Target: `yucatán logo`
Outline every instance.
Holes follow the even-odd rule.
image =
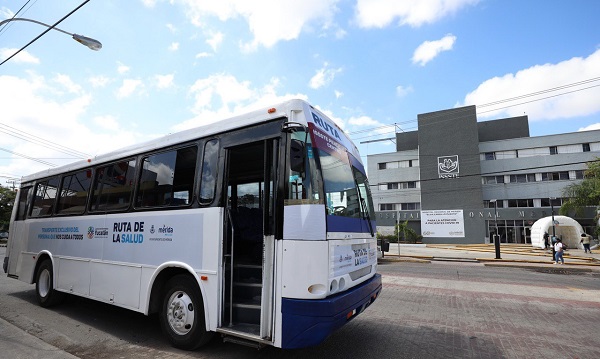
[[[338,140],[341,141],[341,138],[336,128],[328,123],[316,114],[313,112],[311,112],[314,121],[319,127]]]
[[[458,155],[453,155],[451,156],[444,156],[438,157],[438,172],[439,178],[459,178],[459,164]]]

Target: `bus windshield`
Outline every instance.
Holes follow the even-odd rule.
[[[319,149],[318,153],[320,161],[324,183],[324,188],[328,215],[367,219],[367,220],[373,215],[373,207],[367,179],[366,175],[347,161],[324,150]]]

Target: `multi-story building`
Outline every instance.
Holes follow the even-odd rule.
[[[424,243],[486,243],[497,230],[502,242],[517,243],[530,243],[530,227],[537,219],[557,213],[563,200],[563,190],[568,185],[581,182],[587,162],[600,158],[600,130],[530,137],[528,119],[524,116],[481,122],[477,122],[475,105],[418,115],[418,131],[396,133],[396,152],[368,156],[368,172],[376,210],[378,231],[383,234],[392,234],[397,221],[408,221],[409,227],[422,234]],[[576,219],[589,234],[594,225],[595,207],[589,207]],[[429,228],[443,229],[433,231]]]

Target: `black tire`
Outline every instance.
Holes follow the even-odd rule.
[[[160,313],[160,321],[162,329],[172,346],[185,350],[194,350],[210,341],[214,333],[206,331],[204,307],[199,287],[195,280],[190,275],[177,275],[170,279],[166,284],[166,288]]]
[[[38,268],[36,275],[36,293],[40,306],[47,308],[59,304],[64,298],[64,293],[59,292],[54,289],[53,276],[53,267],[50,259],[45,259]]]

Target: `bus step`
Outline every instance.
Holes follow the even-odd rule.
[[[223,334],[223,342],[230,342],[235,344],[239,344],[258,349],[258,350],[262,349],[265,345],[261,343],[242,338],[229,336]]]

